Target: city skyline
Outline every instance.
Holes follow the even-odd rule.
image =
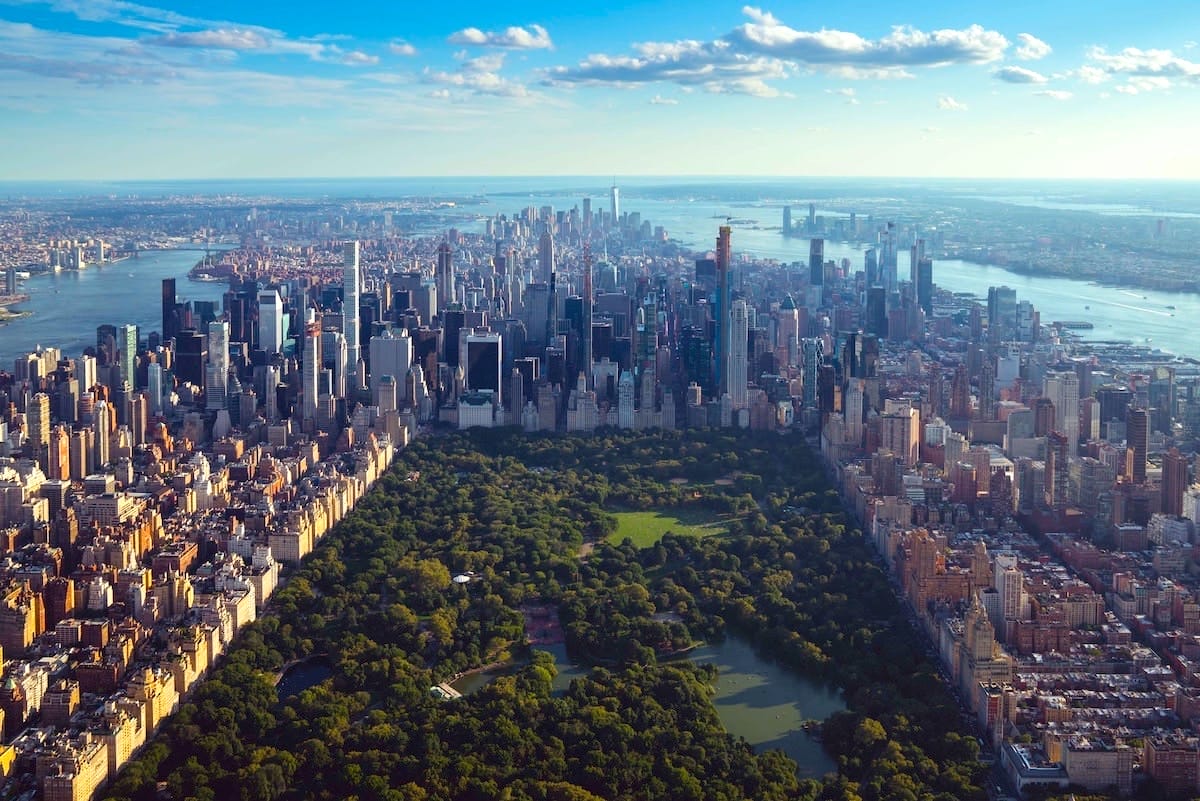
[[[900,11],[877,3],[807,9],[708,2],[678,16],[661,3],[642,2],[612,14],[533,3],[514,9],[471,3],[455,4],[430,21],[371,3],[328,16],[315,7],[296,13],[229,3],[142,5],[116,0],[6,0],[0,6],[0,70],[7,75],[0,143],[23,156],[0,171],[0,180],[51,180],[422,175],[743,175],[1124,178],[1200,178],[1200,157],[1188,151],[1189,134],[1200,121],[1187,96],[1200,82],[1200,54],[1185,32],[1200,19],[1200,10],[1183,3],[1160,3],[1153,14],[1117,19],[1077,3],[998,7],[940,3]]]

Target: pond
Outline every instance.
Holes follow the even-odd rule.
[[[837,690],[796,675],[777,663],[760,657],[748,641],[730,636],[723,642],[694,649],[686,656],[691,662],[715,664],[719,672],[713,703],[728,733],[744,739],[758,750],[780,749],[797,763],[799,776],[817,778],[836,769],[836,764],[823,750],[820,743],[801,727],[805,720],[822,720],[846,707]],[[573,679],[588,676],[589,670],[570,661],[564,645],[538,646],[555,657],[558,674],[553,684],[555,694],[565,693]],[[466,696],[475,692],[505,672],[505,670],[467,675],[451,685]]]
[[[282,700],[299,693],[323,681],[332,675],[332,664],[323,657],[313,657],[293,665],[286,670],[276,685],[277,697]]]

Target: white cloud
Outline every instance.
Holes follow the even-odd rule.
[[[395,55],[408,57],[415,56],[417,52],[416,48],[411,44],[403,40],[394,40],[388,44],[389,52]]]
[[[357,50],[342,52],[338,59],[341,63],[353,66],[361,66],[377,64],[380,57]]]
[[[1047,89],[1045,90],[1034,91],[1034,95],[1041,96],[1060,101],[1068,100],[1073,97],[1073,92],[1062,90]]]
[[[1125,84],[1114,87],[1117,92],[1129,95],[1133,95],[1171,88],[1171,80],[1163,76],[1131,76]]]
[[[750,20],[724,37],[747,51],[791,59],[810,65],[915,66],[933,66],[957,63],[984,63],[999,60],[1010,43],[1002,34],[973,25],[963,29],[945,29],[926,32],[908,26],[897,26],[887,35],[877,40],[869,40],[855,33],[837,30],[803,31],[788,27],[771,14],[747,5],[742,11]]]
[[[827,68],[822,68],[824,72],[833,77],[851,80],[889,80],[912,79],[916,76],[901,67],[883,67],[865,68],[841,65]]]
[[[1106,71],[1097,67],[1089,65],[1084,65],[1068,74],[1088,84],[1096,85],[1109,80],[1110,76]]]
[[[1052,49],[1050,45],[1029,33],[1020,33],[1017,37],[1019,43],[1016,50],[1016,57],[1023,60],[1037,60],[1043,58],[1051,53]]]
[[[441,71],[426,69],[423,74],[423,78],[426,82],[464,89],[478,95],[488,95],[506,97],[526,97],[531,94],[523,84],[509,80],[498,74],[504,63],[504,53],[496,53],[465,60],[456,71]]]
[[[673,98],[665,98],[659,95],[656,95],[648,101],[652,105],[667,105],[671,106],[678,105],[678,100]]]
[[[540,25],[533,24],[527,27],[511,26],[501,31],[484,31],[478,28],[471,27],[452,33],[448,40],[451,44],[496,47],[514,49],[550,49],[554,46],[546,29]]]
[[[994,78],[1010,83],[1027,84],[1039,84],[1046,83],[1049,79],[1044,75],[1032,70],[1017,66],[1006,66],[997,69],[992,74]]]
[[[955,111],[966,111],[968,106],[952,97],[947,95],[943,95],[938,98],[937,103],[938,108],[942,110]]]
[[[1200,63],[1190,61],[1177,56],[1171,50],[1155,49],[1144,50],[1132,47],[1126,48],[1117,53],[1110,54],[1103,48],[1096,47],[1091,49],[1089,56],[1102,69],[1110,74],[1118,74],[1140,76],[1158,76],[1186,78],[1195,81],[1200,81]]]
[[[173,47],[187,47],[236,50],[261,50],[269,47],[269,41],[261,31],[247,28],[217,28],[213,29],[178,33],[173,32],[148,40],[149,44]]]

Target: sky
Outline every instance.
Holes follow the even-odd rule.
[[[877,176],[1200,179],[1200,3],[1189,0],[1142,3],[1066,0],[773,3],[625,1],[619,4],[530,0],[519,3],[288,0],[196,0],[150,5],[120,0],[0,0],[0,180],[123,180],[180,178],[489,175],[614,175]]]

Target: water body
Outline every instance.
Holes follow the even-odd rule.
[[[282,700],[297,694],[329,678],[332,674],[332,667],[328,660],[317,657],[295,664],[286,671],[276,685],[277,697]]]
[[[773,662],[760,657],[749,643],[735,636],[715,645],[706,645],[689,652],[687,659],[698,664],[712,663],[719,671],[713,703],[726,730],[734,736],[743,738],[758,751],[779,749],[797,762],[799,776],[816,778],[836,769],[835,763],[802,727],[804,720],[823,720],[846,707],[837,690],[808,680]],[[542,648],[555,656],[558,673],[553,684],[555,694],[566,692],[571,681],[588,675],[588,669],[570,662],[563,645]],[[485,686],[503,673],[479,673],[464,677],[452,684],[466,696]]]
[[[228,286],[219,282],[195,282],[188,280],[187,273],[204,255],[197,251],[168,250],[145,252],[138,257],[101,265],[90,266],[81,271],[35,274],[21,283],[20,291],[31,296],[27,302],[11,307],[13,311],[30,312],[29,316],[16,319],[0,327],[0,369],[11,370],[14,359],[39,345],[59,347],[65,355],[78,356],[88,345],[95,347],[97,327],[104,324],[138,324],[142,338],[152,330],[161,330],[161,280],[170,277],[177,278],[177,297],[181,300],[203,300],[220,301]]]

